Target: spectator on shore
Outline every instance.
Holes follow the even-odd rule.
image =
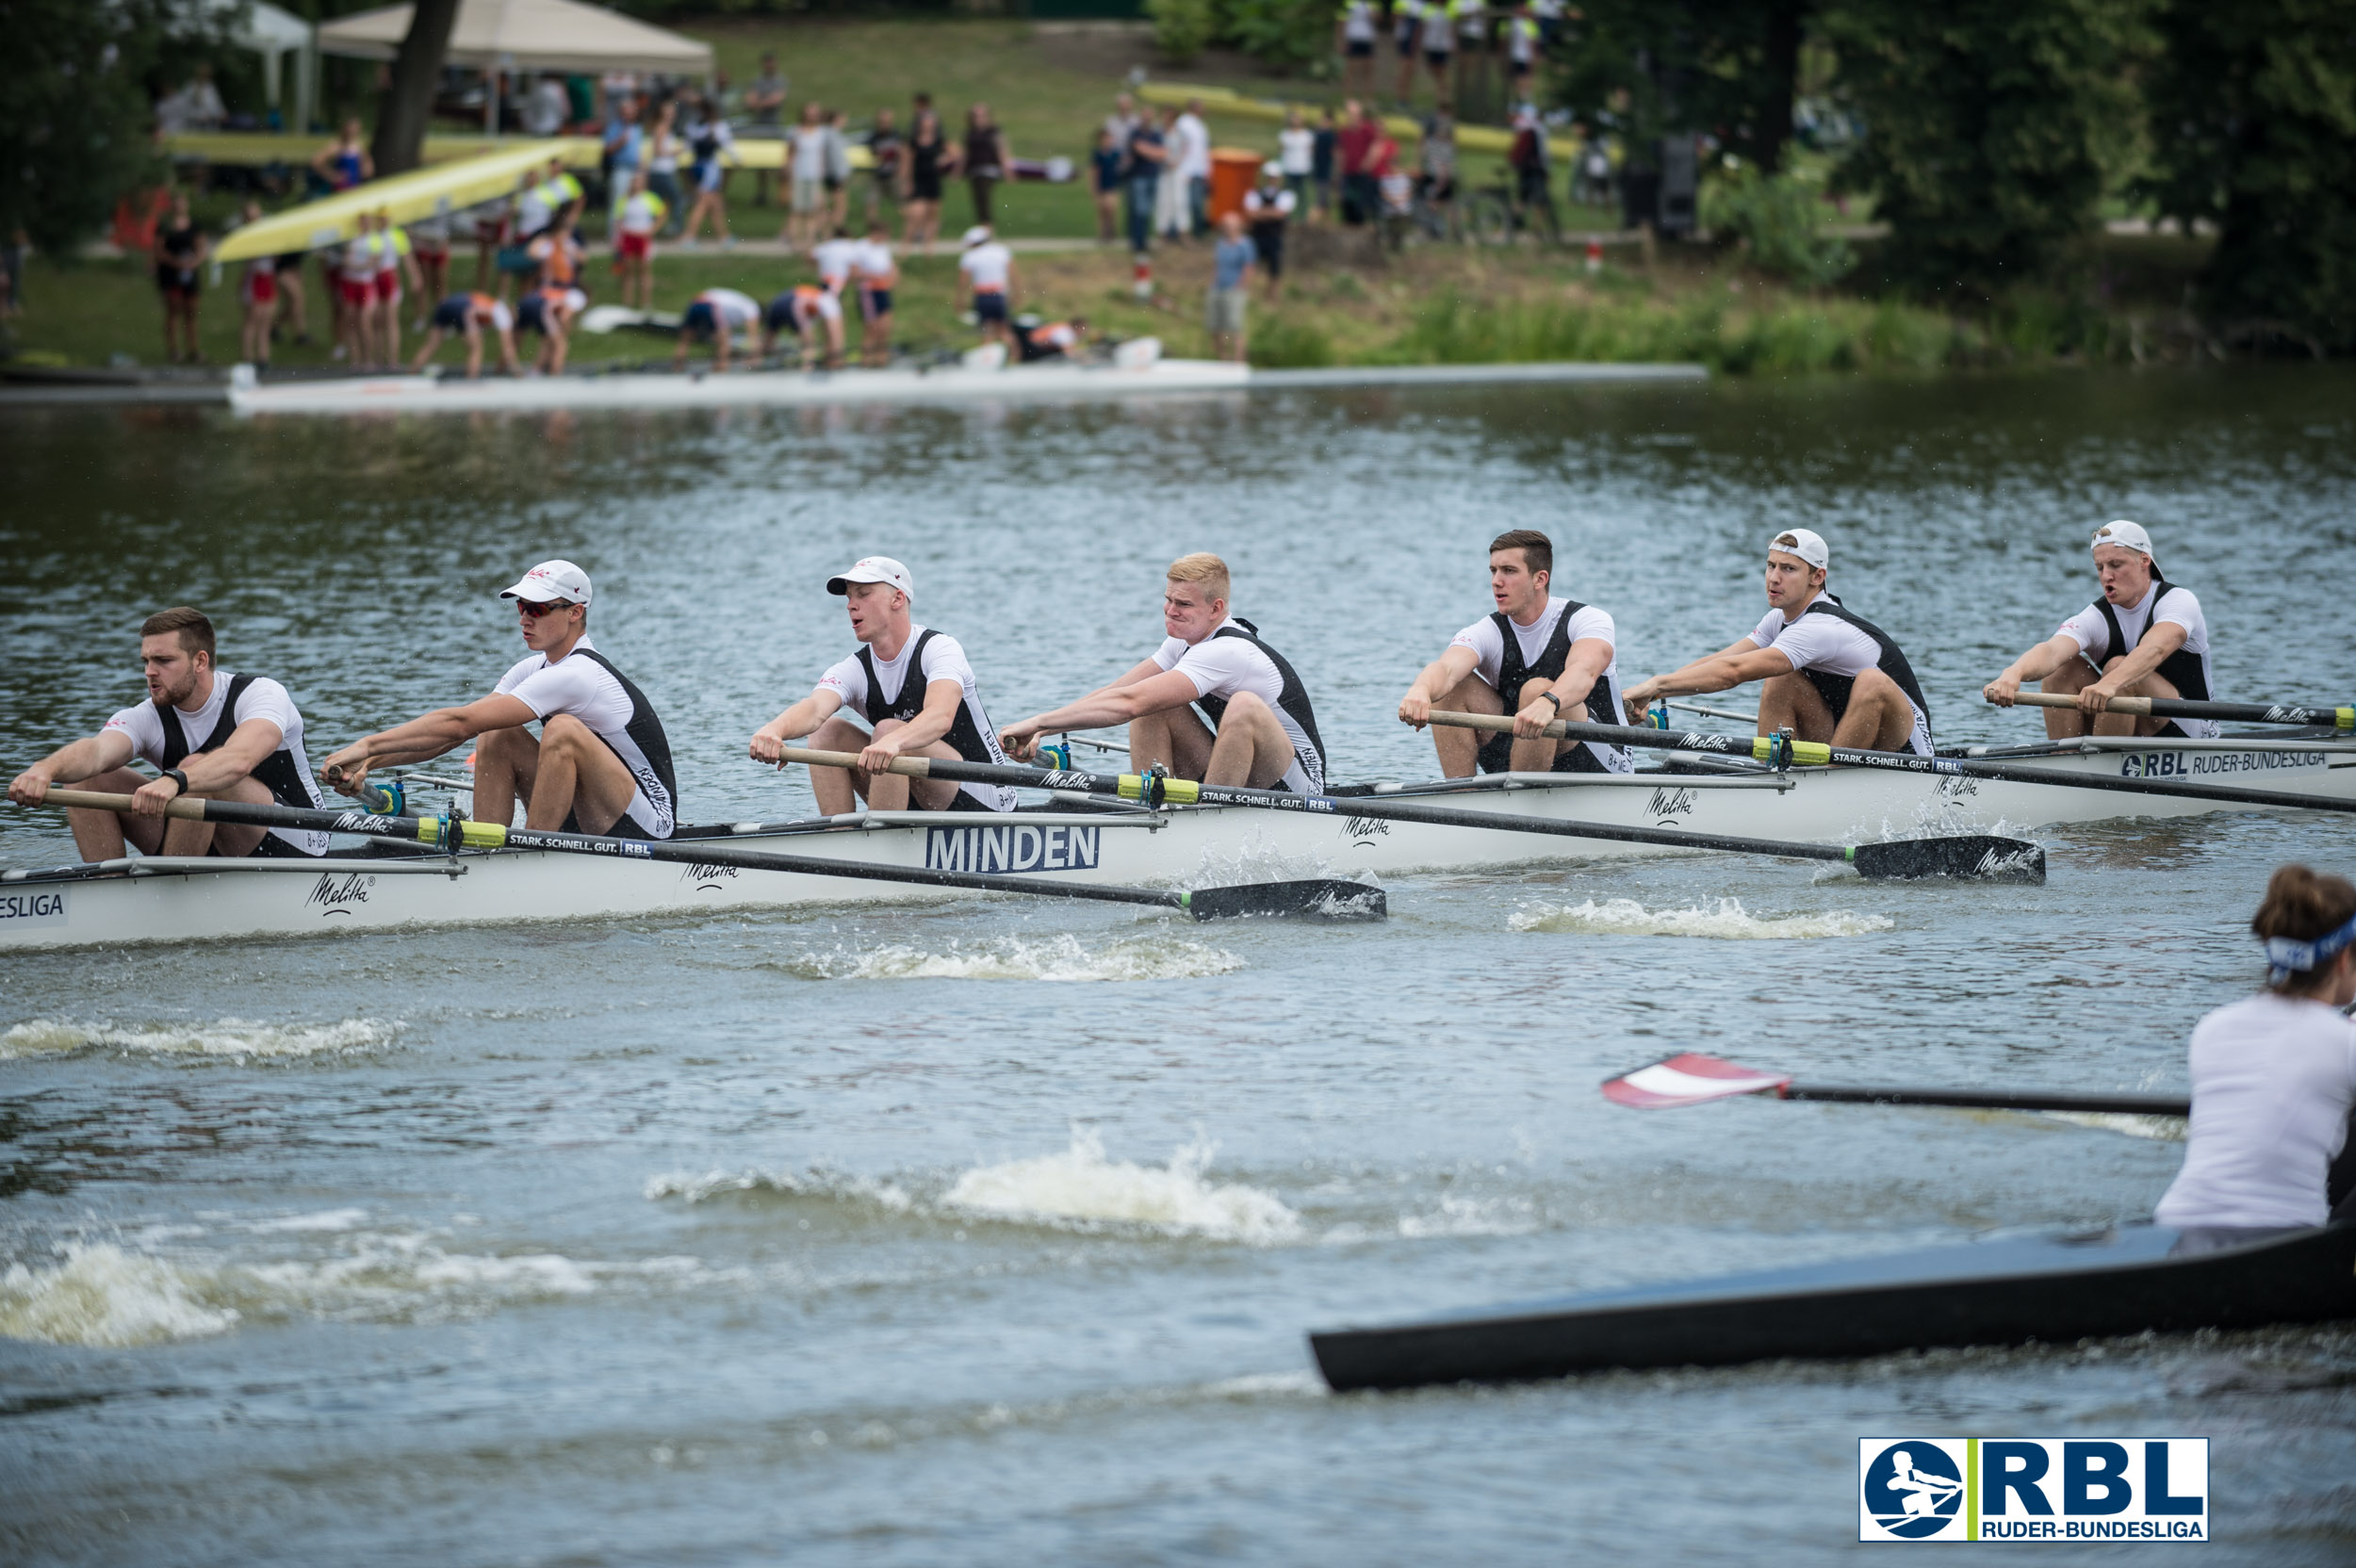
[[[1182,155],[1173,146],[1173,160],[1185,188],[1186,234],[1189,238],[1205,234],[1211,166],[1210,136],[1203,118],[1201,99],[1189,99],[1174,126],[1186,138]]]
[[[614,233],[614,219],[619,205],[645,167],[645,138],[637,99],[626,93],[609,96],[609,120],[604,132],[602,168],[607,183],[607,234]]]
[[[851,158],[853,140],[846,111],[836,109],[828,116],[826,149],[826,184],[828,195],[827,232],[839,232],[847,226],[851,187],[854,175]]]
[[[1132,134],[1140,122],[1133,95],[1126,90],[1117,94],[1115,110],[1106,117],[1102,128],[1112,136],[1116,147],[1125,148]]]
[[[1391,16],[1393,27],[1392,37],[1397,64],[1394,101],[1403,107],[1412,100],[1413,81],[1424,18],[1431,6],[1424,0],[1394,0]],[[1443,5],[1445,0],[1434,0]]]
[[[466,350],[466,375],[469,380],[480,378],[483,355],[483,331],[487,327],[496,334],[501,368],[512,377],[522,374],[513,336],[514,318],[508,306],[486,292],[452,295],[439,302],[431,318],[423,345],[411,367],[412,374],[422,372],[448,335],[461,335]]]
[[[1452,13],[1454,3],[1432,3],[1424,8],[1421,43],[1426,65],[1432,78],[1437,106],[1440,110],[1452,113],[1454,106],[1452,66],[1456,42],[1456,24]]]
[[[1358,225],[1375,221],[1380,212],[1380,194],[1368,159],[1373,145],[1383,132],[1373,114],[1355,99],[1344,104],[1341,126],[1336,134],[1335,152],[1341,181],[1341,217],[1346,224]]]
[[[1310,188],[1315,170],[1315,133],[1308,127],[1302,111],[1297,107],[1288,110],[1285,123],[1279,133],[1279,161],[1284,184],[1294,194],[1296,206],[1305,212],[1311,202]]]
[[[643,172],[633,176],[630,188],[621,205],[615,229],[613,269],[620,277],[620,302],[627,307],[634,303],[642,310],[652,310],[653,247],[666,210],[662,199],[648,188]]]
[[[708,219],[717,240],[726,248],[735,243],[728,227],[725,195],[728,166],[736,154],[733,133],[716,102],[707,96],[688,141],[693,160],[691,168],[696,194],[682,228],[684,247],[695,247],[699,232]]]
[[[1289,220],[1298,207],[1298,197],[1285,182],[1280,162],[1270,161],[1263,165],[1258,185],[1244,197],[1243,209],[1259,269],[1266,281],[1265,299],[1273,304],[1281,293],[1284,261],[1284,244]]]
[[[561,79],[553,74],[541,74],[536,78],[524,105],[521,117],[523,127],[528,135],[537,138],[554,137],[564,130],[570,117],[570,102]]]
[[[987,225],[976,224],[965,231],[959,263],[959,310],[971,307],[985,342],[1002,342],[1011,351],[1016,347],[1011,327],[1015,279],[1011,253]]]
[[[445,297],[451,247],[451,220],[448,214],[434,214],[407,226],[417,277],[420,314],[416,322],[422,331],[425,308]]]
[[[1546,225],[1540,233],[1552,232],[1555,222],[1550,185],[1551,171],[1550,151],[1543,122],[1535,106],[1524,103],[1512,117],[1513,139],[1509,146],[1508,162],[1515,176],[1515,204],[1526,212],[1544,212]]]
[[[1253,244],[1245,237],[1242,215],[1230,212],[1219,220],[1218,240],[1213,254],[1213,280],[1206,304],[1206,326],[1211,337],[1215,358],[1240,363],[1245,358],[1248,289],[1255,255]]]
[[[991,200],[994,188],[1010,174],[1012,154],[1002,128],[997,125],[987,103],[975,102],[969,110],[961,162],[972,198],[975,224],[988,226],[993,222]]]
[[[788,248],[797,252],[808,251],[823,233],[827,205],[826,184],[827,162],[826,146],[829,131],[821,104],[807,101],[790,138],[789,170],[791,178],[790,214],[786,231]]]
[[[1517,103],[1531,102],[1538,53],[1541,47],[1540,25],[1530,4],[1515,6],[1505,25],[1511,99]]]
[[[1376,48],[1381,30],[1375,0],[1346,0],[1339,8],[1335,25],[1335,52],[1344,57],[1345,90],[1370,97],[1375,93]]]
[[[1583,127],[1575,127],[1574,136],[1583,143],[1576,163],[1574,201],[1581,204],[1610,208],[1612,204],[1612,172],[1610,153],[1601,137],[1590,133]]]
[[[201,270],[210,252],[210,239],[198,229],[191,215],[188,196],[183,188],[174,190],[169,216],[155,232],[155,274],[163,305],[167,363],[202,363],[198,341],[198,309],[201,283]]]
[[[343,245],[336,278],[341,308],[338,317],[339,340],[336,352],[357,369],[371,367],[377,335],[375,276],[383,240],[374,233],[373,214],[362,213],[356,218],[354,236]]]
[[[870,368],[881,368],[889,362],[893,292],[900,278],[884,220],[879,214],[870,219],[864,242],[856,260],[855,269],[861,324],[861,359]]]
[[[1453,120],[1446,111],[1436,112],[1424,124],[1419,149],[1418,171],[1427,200],[1445,211],[1451,208],[1457,189],[1458,160]]]
[[[897,204],[904,147],[892,109],[887,106],[877,108],[873,124],[863,140],[870,156],[864,215],[870,226],[886,220]]]
[[[918,93],[914,101],[915,111],[907,145],[902,244],[918,246],[920,254],[928,255],[938,231],[945,178],[954,173],[957,157],[928,94]]]
[[[1132,253],[1142,256],[1150,251],[1159,200],[1159,191],[1169,150],[1161,128],[1149,114],[1138,119],[1126,144],[1124,164],[1127,230]]]
[[[307,299],[303,278],[303,270],[308,252],[295,251],[275,256],[274,282],[281,304],[271,323],[271,341],[276,341],[288,322],[293,322],[297,345],[308,345],[311,340],[308,322]]]
[[[1119,237],[1121,220],[1120,206],[1125,171],[1125,153],[1108,124],[1098,129],[1090,157],[1091,188],[1098,222],[1098,243],[1110,245]]]
[[[724,287],[702,289],[682,314],[674,358],[674,370],[684,369],[693,344],[709,340],[713,348],[712,370],[716,373],[728,370],[736,332],[762,327],[763,310],[756,302],[740,291]]]
[[[760,57],[760,73],[745,90],[741,104],[750,122],[749,136],[759,139],[783,141],[782,112],[788,90],[788,79],[777,71],[775,53],[766,51]],[[765,206],[769,204],[769,170],[764,167],[757,172],[755,205]]]
[[[1164,153],[1157,178],[1152,231],[1156,237],[1171,237],[1184,241],[1187,231],[1186,181],[1184,170],[1187,138],[1179,124],[1180,111],[1174,106],[1165,106],[1160,139]]]
[[[382,362],[387,368],[397,369],[401,363],[401,314],[404,280],[412,291],[421,286],[419,271],[414,256],[414,245],[405,230],[393,222],[388,209],[380,207],[375,216],[380,243],[377,273],[373,287],[377,304],[377,329],[383,351]]]
[[[219,131],[226,118],[226,108],[213,80],[211,66],[199,63],[186,85],[159,100],[155,106],[156,128],[165,133]]]
[[[649,188],[662,197],[672,214],[675,226],[683,218],[682,194],[677,174],[684,144],[677,130],[678,100],[665,100],[656,111],[653,125],[646,135],[645,164]],[[676,234],[676,226],[665,233]]]
[[[1313,209],[1319,220],[1331,221],[1334,212],[1333,199],[1337,156],[1338,130],[1333,107],[1329,104],[1319,111],[1319,121],[1313,133],[1311,180],[1314,193]]]
[[[269,368],[271,326],[277,311],[276,256],[253,257],[244,264],[239,289],[242,317],[240,335],[240,360],[259,372]],[[242,205],[239,227],[261,221],[263,215],[259,202],[249,199]]]
[[[335,191],[348,190],[375,176],[373,160],[365,143],[360,121],[356,118],[347,118],[335,139],[313,155],[310,167]]]

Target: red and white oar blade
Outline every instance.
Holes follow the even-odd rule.
[[[1603,1096],[1616,1103],[1638,1109],[1669,1108],[1778,1089],[1792,1082],[1790,1076],[1763,1073],[1723,1059],[1693,1053],[1684,1053],[1604,1082]]]

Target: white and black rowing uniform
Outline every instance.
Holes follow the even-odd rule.
[[[195,710],[184,710],[161,701],[139,702],[114,714],[104,727],[123,733],[132,743],[134,754],[164,771],[178,768],[190,756],[218,750],[246,722],[263,718],[281,728],[281,745],[263,759],[250,776],[264,785],[276,804],[301,809],[323,809],[324,803],[311,772],[303,740],[303,720],[284,685],[267,678],[216,670],[209,698]],[[272,827],[251,854],[255,857],[322,857],[331,845],[326,833]]]
[[[1927,701],[1903,651],[1883,630],[1842,607],[1836,596],[1821,591],[1798,617],[1787,622],[1782,610],[1771,609],[1749,638],[1762,648],[1773,647],[1785,654],[1823,697],[1837,725],[1845,714],[1857,677],[1871,668],[1878,668],[1897,684],[1913,708],[1914,723],[1905,749],[1921,756],[1934,755]]]
[[[1564,710],[1584,702],[1589,723],[1624,723],[1625,708],[1616,662],[1616,627],[1612,615],[1599,609],[1562,597],[1549,596],[1542,615],[1526,627],[1499,610],[1460,631],[1450,642],[1476,653],[1476,673],[1501,696],[1507,715],[1516,713],[1531,700],[1522,694],[1528,681],[1559,679],[1565,668],[1573,644],[1598,638],[1614,647],[1614,655],[1584,695],[1562,703]],[[1633,760],[1628,747],[1581,743],[1559,753],[1550,770],[1559,773],[1632,773]],[[1478,763],[1483,773],[1510,772],[1513,736],[1491,733],[1481,742]]]
[[[663,726],[644,694],[596,649],[584,634],[564,659],[551,663],[544,653],[532,653],[513,666],[497,684],[496,694],[513,695],[525,703],[541,722],[564,713],[579,719],[623,761],[638,786],[623,814],[604,832],[610,836],[668,840],[677,826],[677,786],[671,753]],[[569,812],[561,831],[584,832],[575,814]]]
[[[1179,670],[1190,676],[1198,694],[1195,704],[1215,734],[1231,698],[1245,692],[1259,697],[1270,708],[1295,747],[1295,761],[1279,781],[1279,787],[1301,794],[1323,794],[1325,787],[1325,756],[1308,695],[1293,666],[1259,638],[1253,624],[1232,615],[1208,636],[1191,645],[1177,637],[1168,638],[1152,658],[1163,671]]]
[[[2106,660],[2130,655],[2157,623],[2173,623],[2185,630],[2184,645],[2161,662],[2154,672],[2173,684],[2183,700],[2214,701],[2210,642],[2201,604],[2192,590],[2165,581],[2154,567],[2152,583],[2143,597],[2123,612],[2102,597],[2066,621],[2058,630],[2076,641],[2088,662],[2099,672]],[[2223,727],[2216,720],[2174,719],[2163,725],[2156,735],[2212,740],[2221,735]]]
[[[941,680],[957,681],[961,694],[957,712],[943,739],[965,761],[1006,766],[1008,760],[979,693],[977,678],[957,640],[933,629],[913,626],[896,659],[879,660],[866,644],[825,672],[819,686],[836,692],[847,707],[865,717],[871,726],[891,718],[909,723],[922,714],[929,684]],[[1017,797],[1013,788],[961,781],[949,810],[1003,812],[1015,809]]]

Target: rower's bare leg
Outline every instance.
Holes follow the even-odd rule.
[[[167,819],[161,854],[200,857],[211,850],[225,858],[242,858],[254,854],[269,830],[256,825]],[[269,790],[250,776],[222,790],[202,793],[193,798],[234,801],[256,805],[274,804]]]
[[[947,810],[953,803],[960,786],[954,780],[916,779],[896,774],[871,775],[862,770],[851,770],[851,777],[871,808],[878,810],[922,809]],[[957,751],[943,739],[901,754],[952,761],[960,760]],[[906,721],[892,719],[878,722],[875,732],[879,739],[906,727]],[[859,749],[856,744],[843,749]]]
[[[581,721],[570,714],[557,714],[543,720],[536,774],[531,792],[527,825],[540,830],[558,830],[570,816],[582,832],[604,834],[622,817],[638,791],[637,781],[622,760]]]
[[[1250,694],[1240,694],[1231,698],[1221,719],[1202,782],[1212,785],[1271,789],[1296,762],[1294,743],[1267,702]]]
[[[120,858],[126,854],[126,840],[145,854],[159,854],[168,819],[151,819],[109,810],[69,808],[65,814],[78,852],[86,863]],[[69,787],[89,792],[129,794],[152,781],[149,776],[128,768],[117,768],[79,781]]]
[[[1762,736],[1789,728],[1797,739],[1829,744],[1837,723],[1821,693],[1798,671],[1768,678],[1761,683],[1758,732]]]
[[[2170,720],[2149,715],[2135,716],[2107,712],[2097,716],[2095,733],[2151,737],[2157,734]],[[2123,688],[2119,695],[2175,700],[2181,698],[2181,693],[2169,679],[2154,671]],[[2120,658],[2105,662],[2105,674],[2121,662]]]
[[[1877,669],[1861,672],[1855,680],[1849,704],[1833,730],[1832,743],[1847,748],[1895,752],[1906,748],[1914,728],[1914,711],[1908,697],[1890,677]]]
[[[855,811],[859,804],[859,795],[866,792],[858,783],[867,776],[858,770],[821,766],[810,768],[811,787],[821,814],[835,815]],[[868,743],[868,731],[839,715],[825,722],[801,743],[810,749],[858,753]]]
[[[512,825],[516,800],[531,798],[535,784],[540,750],[539,741],[524,727],[485,731],[478,738],[472,806],[475,820]]]
[[[1435,724],[1429,727],[1443,776],[1449,778],[1471,777],[1478,770],[1479,749],[1487,732]],[[1501,695],[1478,675],[1471,675],[1433,703],[1435,710],[1501,716],[1506,711]],[[1550,761],[1539,767],[1550,767]]]
[[[1133,718],[1128,728],[1132,772],[1143,775],[1158,762],[1175,776],[1203,781],[1210,762],[1214,743],[1212,732],[1193,708],[1185,707]]]
[[[2098,678],[2098,673],[2083,656],[2072,656],[2038,684],[2042,693],[2074,696]],[[2080,738],[2086,734],[2086,716],[2076,708],[2047,708],[2041,710],[2050,740],[2068,740]]]

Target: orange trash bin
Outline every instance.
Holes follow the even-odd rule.
[[[1268,160],[1266,155],[1242,149],[1215,148],[1211,155],[1212,167],[1209,204],[1209,220],[1215,224],[1229,213],[1242,213],[1245,197],[1257,182],[1261,166]]]

